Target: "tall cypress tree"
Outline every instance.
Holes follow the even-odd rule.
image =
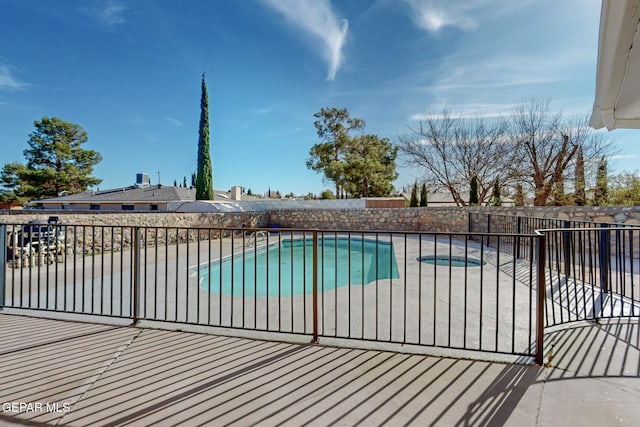
[[[594,192],[594,196],[593,205],[598,206],[605,206],[608,202],[608,167],[606,158],[602,157],[599,162],[596,179],[596,187]]]
[[[574,201],[575,205],[580,206],[584,206],[586,203],[586,195],[585,191],[586,187],[585,176],[585,167],[582,148],[581,147],[578,149],[575,169],[575,186]]]
[[[475,206],[479,205],[478,186],[478,181],[476,176],[473,176],[470,183],[469,204],[469,206]]]
[[[525,204],[525,198],[522,184],[517,184],[514,199],[514,205],[517,206],[524,206]]]
[[[208,105],[208,97],[205,80],[205,76],[203,72],[202,79],[201,108],[201,112],[199,128],[198,153],[197,164],[196,189],[196,200],[214,200],[212,169],[210,154],[209,122]]]
[[[493,186],[491,200],[491,204],[494,206],[502,206],[501,191],[500,185],[498,180],[496,179]]]
[[[418,182],[414,183],[411,194],[410,203],[410,207],[417,207],[419,206],[418,195],[417,183]]]
[[[563,206],[567,204],[567,199],[564,188],[564,178],[562,178],[558,181],[557,181],[554,187],[553,198],[553,205],[558,206]]]
[[[428,196],[426,183],[423,183],[421,190],[420,197],[420,207],[426,207],[428,204]]]

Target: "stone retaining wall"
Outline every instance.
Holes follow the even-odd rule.
[[[422,207],[424,208],[323,209],[274,210],[261,212],[197,213],[123,213],[20,211],[7,211],[0,213],[0,223],[25,223],[34,219],[45,220],[54,215],[69,224],[86,225],[162,227],[264,227],[270,224],[276,224],[282,227],[312,229],[418,231],[465,232],[469,230],[469,213],[490,214],[497,217],[492,218],[492,224],[499,220],[498,215],[553,218],[580,221],[619,223],[630,225],[640,225],[640,207],[440,207]]]
[[[614,207],[605,207],[433,207],[394,209],[334,210],[304,210],[270,211],[269,222],[292,228],[302,228],[366,230],[415,231],[463,232],[469,231],[469,214],[474,213],[482,215],[492,214],[492,225],[500,222],[499,215],[551,218],[579,221],[589,221],[603,223],[620,223],[628,225],[640,225],[640,207]]]
[[[319,209],[277,210],[265,212],[201,213],[119,213],[19,211],[6,211],[0,214],[0,223],[11,224],[24,224],[32,220],[46,220],[51,216],[57,216],[69,226],[77,225],[90,227],[68,227],[64,251],[88,254],[111,250],[122,250],[130,247],[133,239],[131,226],[148,227],[142,236],[148,246],[218,238],[220,233],[216,231],[202,230],[198,232],[186,228],[263,227],[275,225],[285,228],[339,230],[468,232],[471,221],[475,232],[486,231],[487,219],[486,214],[491,214],[491,232],[516,232],[501,225],[513,224],[513,216],[538,217],[635,225],[640,224],[640,207],[472,207],[468,208],[450,207],[425,207],[421,208],[367,209],[339,209],[327,210]],[[20,257],[23,263],[32,262],[36,259],[43,260],[23,248]],[[19,231],[18,227],[8,227],[8,231]],[[60,252],[60,248],[56,247],[55,252]],[[533,230],[521,230],[528,233]]]
[[[468,227],[468,213],[466,209],[454,207],[445,207],[433,208],[425,207],[421,208],[368,209],[360,210],[302,210],[270,211],[269,216],[269,222],[285,227],[294,228],[306,228],[348,230],[416,231],[466,231]]]
[[[474,212],[484,214],[518,216],[563,219],[575,221],[585,221],[613,223],[619,223],[629,225],[640,225],[640,206],[586,206],[582,207],[574,206],[562,206],[560,207],[476,207],[464,208],[469,212]]]
[[[167,227],[209,227],[213,228],[222,227],[264,227],[268,221],[268,214],[264,212],[203,213],[129,213],[85,212],[43,211],[6,211],[0,214],[0,223],[15,224],[22,224],[32,220],[46,220],[51,216],[57,216],[60,220],[72,225],[119,226]]]
[[[0,213],[0,223],[7,224],[9,255],[12,266],[16,267],[51,263],[64,260],[65,254],[98,254],[104,252],[127,250],[133,245],[133,226],[148,227],[141,231],[141,238],[145,247],[191,241],[214,239],[220,237],[220,232],[206,230],[196,231],[191,228],[205,227],[209,228],[260,227],[267,225],[268,215],[264,212],[210,213],[112,213],[36,211],[21,211]],[[50,244],[39,242],[35,246],[20,233],[21,225],[33,220],[48,220],[50,216],[57,216],[61,222],[66,224],[65,233],[58,239]]]

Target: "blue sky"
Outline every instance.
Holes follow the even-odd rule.
[[[196,170],[201,74],[205,71],[210,104],[212,158],[216,190],[240,185],[259,193],[270,189],[303,194],[334,187],[304,165],[311,146],[318,142],[312,116],[323,107],[344,107],[367,122],[366,131],[396,140],[425,113],[439,113],[443,106],[461,114],[490,116],[510,113],[514,103],[532,97],[550,99],[552,107],[569,115],[590,113],[594,97],[600,1],[594,0],[472,0],[468,1],[424,0],[331,1],[327,0],[195,0],[183,1],[138,0],[68,1],[0,0],[0,163],[21,161],[34,121],[46,115],[79,124],[89,133],[87,147],[99,151],[104,159],[94,170],[102,189],[131,185],[137,172],[148,172],[153,183],[171,184]],[[619,150],[612,164],[614,170],[635,170],[640,150],[633,141],[638,131],[616,131],[608,134]],[[396,188],[420,178],[420,170],[401,169]]]

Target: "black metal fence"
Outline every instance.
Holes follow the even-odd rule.
[[[183,228],[67,225],[55,223],[43,225],[15,224],[0,225],[1,254],[0,307],[120,317],[140,321],[145,320],[307,335],[314,341],[325,338],[449,348],[531,356],[541,362],[541,305],[544,289],[534,248],[541,239],[533,234],[445,233],[336,231],[241,228]],[[518,245],[530,251],[523,258],[514,256]]]
[[[545,325],[550,326],[582,320],[592,320],[615,317],[634,317],[640,315],[640,291],[638,287],[640,280],[640,228],[632,225],[529,217],[520,217],[471,213],[469,221],[471,231],[520,233],[535,230],[545,236],[546,280]],[[518,258],[529,259],[532,253],[529,241],[516,238],[513,246],[500,249]],[[497,244],[489,239],[486,244],[497,250]]]

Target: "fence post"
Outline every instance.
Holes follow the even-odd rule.
[[[4,307],[5,303],[6,281],[7,255],[7,233],[5,224],[0,224],[0,310]]]
[[[140,276],[140,243],[141,239],[139,227],[133,227],[133,260],[133,265],[132,269],[133,281],[132,298],[133,296],[132,319],[132,327],[137,324],[139,316],[139,298]]]
[[[605,223],[601,224],[599,248],[599,263],[600,283],[602,293],[609,293],[609,277],[610,239],[610,231],[605,229],[609,227],[609,225]]]
[[[488,234],[491,233],[491,214],[488,214],[487,217],[487,232]],[[487,239],[487,247],[489,247],[490,246],[491,236],[488,236]]]
[[[571,261],[572,257],[571,244],[571,231],[563,231],[563,248],[564,268],[564,272],[566,279],[570,278],[571,274]],[[565,220],[564,223],[563,228],[568,229],[571,225],[569,221]]]
[[[318,231],[314,229],[313,234],[313,277],[312,281],[313,301],[313,308],[312,312],[313,318],[313,334],[312,343],[317,345],[318,341]]]
[[[536,312],[537,316],[536,327],[536,351],[535,360],[536,364],[541,365],[543,364],[544,354],[544,316],[546,293],[545,266],[546,260],[546,235],[543,234],[539,236],[537,243],[537,303]]]
[[[521,258],[521,250],[520,246],[521,240],[520,242],[520,236],[522,232],[522,217],[518,216],[516,218],[516,232],[517,236],[516,239],[517,243],[516,248],[516,258],[519,259]]]

